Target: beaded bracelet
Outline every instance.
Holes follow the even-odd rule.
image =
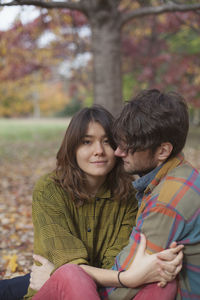
[[[122,270],[118,272],[118,281],[122,287],[127,288],[129,288],[121,282],[120,277],[120,273],[124,272],[126,270]]]

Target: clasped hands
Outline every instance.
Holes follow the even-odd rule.
[[[135,288],[139,286],[147,283],[158,282],[158,286],[165,287],[167,283],[175,279],[177,275],[180,271],[182,267],[183,254],[182,250],[184,247],[183,245],[179,245],[175,242],[171,243],[170,248],[157,253],[149,255],[146,251],[146,239],[144,234],[140,234],[140,243],[138,247],[137,252],[129,268],[124,272],[120,274],[120,278],[122,283],[128,287]]]
[[[184,246],[182,245],[177,245],[174,241],[170,246],[170,248],[161,252],[149,255],[146,251],[146,238],[142,233],[141,236],[140,243],[133,261],[128,269],[124,272],[120,274],[120,278],[124,285],[131,288],[134,288],[147,283],[158,282],[159,287],[164,287],[168,282],[173,280],[181,270],[182,266],[183,253],[182,250]],[[50,277],[51,273],[55,268],[55,266],[45,258],[39,255],[33,255],[34,260],[40,263],[40,267],[34,264],[32,267],[30,281],[30,287],[34,290],[39,290]]]

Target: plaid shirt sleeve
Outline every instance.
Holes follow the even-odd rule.
[[[143,232],[145,234],[147,241],[147,252],[152,253],[161,251],[169,246],[171,233],[173,226],[182,226],[178,228],[184,227],[184,222],[180,215],[179,215],[170,208],[158,204],[153,207],[145,209],[138,219],[137,225],[133,230],[130,237],[128,246],[124,248],[116,258],[114,267],[112,268],[115,270],[122,270],[127,269],[133,260],[135,256],[138,246],[140,239],[140,232]],[[113,288],[106,288],[102,293],[103,299],[118,300],[132,299],[135,296],[139,289]],[[177,224],[175,225],[174,222]]]
[[[113,269],[118,270],[128,269],[128,268],[135,256],[140,239],[140,232],[144,233],[147,239],[147,252],[154,253],[161,251],[169,246],[172,241],[185,244],[185,254],[188,256],[184,268],[188,275],[182,278],[181,282],[187,281],[187,286],[192,287],[200,276],[199,264],[200,242],[199,212],[200,178],[197,171],[192,170],[186,181],[181,177],[168,176],[166,180],[161,185],[161,189],[143,199],[143,201],[138,213],[137,225],[133,230],[130,237],[128,246],[123,249],[116,259]],[[107,288],[102,291],[101,295],[102,299],[117,300],[131,300],[136,294],[139,289],[111,288]],[[191,299],[191,296],[195,296],[191,290],[189,297],[186,286],[180,287],[179,294],[181,293],[180,299]],[[182,296],[186,293],[187,297]],[[190,282],[190,275],[192,279]]]

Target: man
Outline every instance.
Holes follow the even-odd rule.
[[[139,204],[139,210],[137,216],[137,223],[133,230],[129,240],[129,243],[116,258],[114,270],[124,270],[128,268],[135,255],[139,241],[139,232],[144,233],[147,239],[147,251],[152,254],[168,247],[173,240],[185,245],[184,250],[184,257],[182,269],[177,279],[178,283],[177,295],[176,299],[200,299],[200,179],[200,175],[198,171],[187,162],[181,152],[185,144],[189,125],[187,106],[183,98],[179,95],[175,93],[163,93],[154,89],[142,92],[126,105],[115,123],[114,132],[118,147],[115,152],[116,156],[122,157],[124,168],[127,173],[141,176],[133,184],[137,192],[136,196]],[[106,290],[109,299],[120,300],[131,299],[135,296],[138,290],[134,289],[120,288],[114,288]],[[126,282],[126,273],[120,273],[120,280],[122,284]]]

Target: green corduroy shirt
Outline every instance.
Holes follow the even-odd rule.
[[[110,190],[103,186],[96,196],[78,207],[70,198],[68,193],[54,181],[51,173],[41,178],[36,185],[33,193],[32,216],[34,227],[34,253],[44,256],[54,264],[56,268],[66,263],[85,264],[108,269],[113,265],[115,257],[128,242],[129,236],[134,225],[137,211],[137,202],[133,193],[127,199],[120,202],[112,198]],[[30,299],[35,293],[30,287],[28,293],[24,299]]]

